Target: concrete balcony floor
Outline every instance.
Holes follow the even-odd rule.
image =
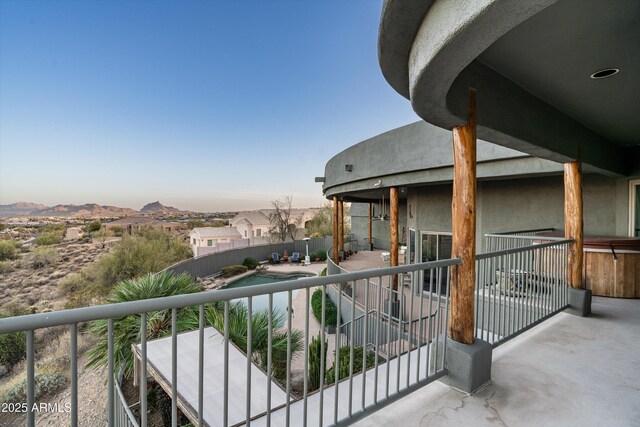
[[[492,381],[471,396],[437,382],[431,384],[360,421],[357,426],[474,426],[491,425],[527,426],[640,426],[640,300],[629,300],[594,297],[592,307],[593,315],[586,318],[561,313],[495,349],[493,353]]]

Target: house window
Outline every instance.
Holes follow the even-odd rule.
[[[193,238],[193,242],[191,242],[195,245],[196,244],[196,240],[197,239]]]
[[[421,262],[427,262],[451,258],[452,242],[452,238],[451,233],[422,232],[420,243]],[[431,270],[425,270],[424,275],[424,291],[438,292],[438,284],[439,282],[441,295],[446,295],[447,277],[447,267]]]
[[[631,180],[629,188],[629,235],[633,237],[640,237],[640,180]]]
[[[256,232],[255,230],[254,230],[252,230],[252,236],[254,236],[255,238]]]
[[[208,241],[207,239],[207,246],[213,246],[213,241],[209,239]]]
[[[257,236],[260,237],[261,237],[261,233],[262,231],[261,229],[257,229]]]
[[[244,237],[247,237],[247,230],[244,230]]]

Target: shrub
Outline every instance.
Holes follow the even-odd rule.
[[[159,273],[154,275],[150,274],[134,279],[130,279],[119,283],[113,290],[107,303],[116,303],[202,292],[202,287],[186,274],[176,275],[169,273]],[[114,319],[114,355],[115,367],[124,364],[124,373],[127,378],[133,373],[134,361],[131,345],[140,342],[141,316],[137,315],[131,315]],[[87,367],[100,367],[108,364],[108,322],[105,318],[93,322],[88,330],[97,337],[97,343],[88,353]],[[172,310],[166,310],[147,312],[147,338],[151,340],[171,334],[171,322]],[[197,318],[197,307],[178,308],[177,319],[178,332],[186,330],[192,325],[191,319]]]
[[[44,396],[51,395],[66,387],[67,383],[67,379],[63,374],[57,373],[36,373],[34,378],[35,390],[35,399],[41,398]],[[27,383],[26,378],[7,391],[1,399],[3,402],[12,403],[26,402],[26,385]]]
[[[63,238],[63,231],[47,231],[42,233],[37,237],[35,238],[33,243],[38,246],[42,246],[53,245],[61,242]]]
[[[321,271],[320,276],[326,276],[327,274],[327,269],[326,267]]]
[[[326,253],[326,252],[322,250],[318,250],[318,251],[312,253],[311,258],[311,259],[315,260],[326,261],[327,258]]]
[[[60,255],[55,249],[51,248],[36,248],[31,257],[31,264],[32,268],[37,269],[45,267],[52,264],[56,262],[60,259]]]
[[[233,266],[229,266],[222,268],[221,273],[222,271],[223,277],[227,278],[232,276],[246,272],[248,270],[247,266],[243,265],[231,265]]]
[[[242,265],[246,266],[249,270],[255,270],[256,268],[259,264],[257,260],[253,258],[249,257],[248,257],[244,260]]]
[[[337,324],[337,311],[335,306],[329,297],[325,294],[325,325],[335,327]],[[311,304],[314,315],[319,322],[323,321],[322,320],[322,289],[317,289],[312,295]]]
[[[87,282],[85,278],[79,273],[71,273],[64,277],[58,284],[61,295],[66,296],[71,296],[80,292],[86,286]]]
[[[0,364],[10,366],[12,366],[24,358],[26,353],[26,332],[14,332],[16,333],[0,334]],[[10,317],[7,315],[0,315],[0,317]]]
[[[100,221],[94,221],[87,225],[86,231],[89,233],[92,233],[100,230],[102,226],[102,225]]]
[[[10,272],[14,270],[13,269],[12,265],[8,262],[4,261],[0,261],[0,274],[5,274]]]
[[[13,260],[18,258],[19,254],[18,255],[19,249],[19,245],[17,242],[10,240],[0,240],[0,261]]]
[[[347,346],[340,347],[339,358],[339,380],[341,380],[348,377],[350,373],[350,365],[351,361],[350,354],[350,348],[347,344]],[[354,375],[363,371],[363,347],[354,347],[353,373]],[[331,369],[326,372],[326,383],[330,384],[335,382],[335,361]],[[366,367],[367,369],[374,366],[375,362],[375,355],[368,353],[366,359]]]
[[[322,349],[321,334],[318,334],[318,337],[313,337],[311,342],[309,345],[309,376],[308,381],[310,391],[316,390],[320,387],[321,369],[321,360],[323,357],[326,363],[326,356],[328,344],[326,338],[324,345],[324,356],[322,353]]]

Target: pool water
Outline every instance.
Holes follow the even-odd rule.
[[[274,275],[276,274],[258,275],[260,274],[251,275],[228,284],[225,288],[228,289],[265,284],[274,283],[306,277],[311,277],[314,275],[301,273],[300,274]],[[288,292],[273,293],[273,302],[272,306],[274,310],[282,314],[285,320],[287,316],[288,298]],[[268,295],[260,295],[252,298],[252,312],[255,313],[259,311],[267,311],[269,306],[269,299]],[[232,300],[234,302],[241,302],[247,306],[247,298]],[[292,301],[295,299],[298,289],[292,292]],[[276,326],[281,327],[282,323]]]

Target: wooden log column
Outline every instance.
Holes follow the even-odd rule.
[[[339,249],[340,251],[344,251],[344,210],[343,201],[339,200],[339,206],[338,210],[339,220],[339,231],[338,235],[339,239]]]
[[[568,255],[568,277],[569,285],[573,288],[582,288],[583,280],[583,206],[582,185],[581,162],[576,161],[564,164],[564,194],[565,198],[564,205],[565,238],[569,238],[574,239],[574,243],[569,246]]]
[[[471,90],[469,96],[469,115],[467,124],[453,128],[453,142],[454,172],[452,206],[452,257],[462,259],[462,265],[452,267],[450,284],[451,306],[448,335],[455,341],[465,344],[474,344],[474,298],[475,276],[476,222],[476,128],[475,91]]]
[[[398,187],[391,187],[390,190],[390,266],[398,266],[399,237],[398,234]],[[398,289],[398,274],[393,274],[393,288],[396,292]]]
[[[339,251],[338,253],[339,240],[338,235],[339,231],[338,208],[339,204],[337,196],[334,196],[333,199],[333,255],[333,259],[335,264],[339,264]]]
[[[369,202],[368,221],[368,242],[370,246],[373,242],[372,229],[372,225],[373,219],[372,221],[373,215],[373,204]]]

